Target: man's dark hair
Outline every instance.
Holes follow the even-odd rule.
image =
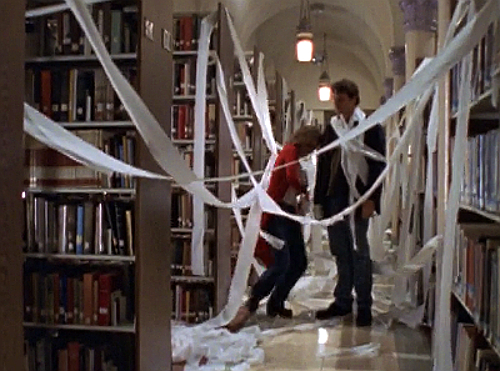
[[[336,82],[332,84],[332,91],[335,93],[340,94],[344,93],[345,94],[351,99],[356,98],[356,105],[359,105],[360,102],[359,91],[357,84],[350,80],[346,79],[342,79],[342,80]]]

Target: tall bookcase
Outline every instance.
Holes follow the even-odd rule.
[[[472,69],[470,113],[465,169],[461,189],[461,199],[455,244],[452,301],[452,346],[456,370],[474,370],[497,369],[500,365],[500,308],[498,304],[500,285],[500,181],[499,112],[492,102],[494,85],[493,80],[499,78],[500,71],[498,55],[494,55],[499,41],[492,24],[487,33],[473,50],[472,57]],[[450,74],[451,87],[450,100],[451,132],[453,136],[457,118],[458,96],[461,77],[460,64],[451,69]],[[466,23],[464,19],[460,27]],[[451,142],[453,148],[454,137]]]
[[[5,369],[14,370],[21,370],[23,366],[22,297],[22,252],[20,248],[22,232],[22,201],[20,197],[22,190],[22,175],[23,87],[20,83],[23,79],[24,37],[23,20],[25,11],[23,2],[11,1],[5,1],[0,4],[0,19],[3,31],[0,35],[0,47],[3,53],[1,66],[0,81],[0,93],[3,98],[0,102],[0,125],[3,143],[0,147],[2,161],[0,167],[0,173],[4,180],[0,186],[0,203],[3,211],[0,221],[2,229],[0,248],[0,334],[0,358]]]
[[[26,136],[25,141],[25,165],[28,171],[25,183],[24,298],[25,359],[29,370],[60,370],[75,369],[132,370],[169,369],[171,365],[170,338],[170,208],[171,185],[165,181],[136,179],[117,174],[109,177],[90,170]],[[87,141],[113,156],[144,169],[160,172],[159,168],[132,124],[91,49],[72,13],[67,11],[31,19],[26,24],[27,37],[26,76],[26,100],[48,116]],[[108,51],[166,132],[170,131],[170,107],[172,103],[172,54],[165,40],[172,31],[172,2],[153,0],[117,0],[89,6]],[[28,1],[28,7],[42,6],[43,2]]]
[[[204,276],[193,276],[190,265],[191,261],[190,253],[192,230],[192,197],[177,186],[173,193],[172,222],[172,250],[173,256],[172,267],[175,271],[172,281],[173,299],[173,319],[191,322],[200,322],[217,313],[222,309],[227,301],[230,281],[230,230],[225,226],[231,215],[231,210],[221,209],[205,206],[205,262],[206,270]],[[193,156],[194,112],[196,69],[198,39],[201,21],[206,14],[191,14],[175,14],[174,19],[174,104],[172,108],[172,137],[188,163],[192,166]],[[205,177],[232,175],[233,155],[230,136],[215,87],[215,66],[212,60],[208,65],[207,86]],[[217,10],[217,24],[211,40],[211,51],[217,54],[222,65],[230,102],[234,99],[231,83],[234,66],[234,50],[223,8],[220,4]],[[229,182],[209,185],[216,196],[225,201],[230,201],[231,191]]]
[[[173,293],[172,308],[172,319],[185,322],[201,322],[212,316],[214,311],[215,251],[215,211],[213,207],[205,206],[204,214],[205,220],[204,261],[205,271],[203,276],[193,276],[191,266],[191,245],[193,230],[193,199],[191,195],[178,186],[174,186],[172,194],[171,224],[172,270],[171,288]],[[174,64],[173,105],[171,111],[172,122],[171,137],[188,164],[192,167],[194,159],[194,124],[195,108],[197,52],[202,19],[207,14],[185,13],[174,14]],[[207,72],[205,143],[205,177],[212,177],[216,175],[215,156],[217,119],[217,98],[215,86],[215,65],[211,56]],[[210,53],[217,51],[216,28],[210,44]]]

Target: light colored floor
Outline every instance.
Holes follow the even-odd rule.
[[[250,370],[254,371],[275,370],[281,371],[290,370],[307,370],[342,371],[346,370],[415,371],[432,371],[432,365],[429,337],[422,331],[414,330],[399,324],[394,324],[388,329],[383,324],[376,321],[371,328],[358,328],[352,324],[352,320],[347,319],[343,321],[329,324],[317,329],[304,331],[295,331],[267,337],[262,343],[265,353],[265,361],[263,365],[255,366]]]

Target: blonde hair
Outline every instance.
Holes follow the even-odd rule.
[[[290,143],[295,144],[301,146],[318,147],[321,136],[321,132],[318,127],[311,125],[304,125],[298,129],[293,133],[291,138]]]

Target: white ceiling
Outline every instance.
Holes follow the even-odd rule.
[[[392,74],[388,53],[391,46],[404,45],[404,36],[402,28],[402,15],[399,5],[399,0],[320,0],[326,6],[323,12],[311,15],[317,52],[323,50],[323,34],[326,33],[330,75],[333,81],[345,77],[352,79],[360,85],[362,108],[376,108],[383,93],[383,80]],[[321,67],[310,64],[304,65],[294,61],[294,51],[295,29],[299,20],[300,0],[223,0],[233,18],[241,40],[247,50],[251,50],[255,44],[264,53],[267,65],[277,69],[287,81],[290,88],[295,90],[298,98],[305,101],[307,107],[312,109],[331,108],[330,104],[321,104],[317,98],[317,85]],[[217,2],[212,0],[175,0],[176,11],[207,11],[215,9]],[[317,1],[310,0],[311,5]]]

